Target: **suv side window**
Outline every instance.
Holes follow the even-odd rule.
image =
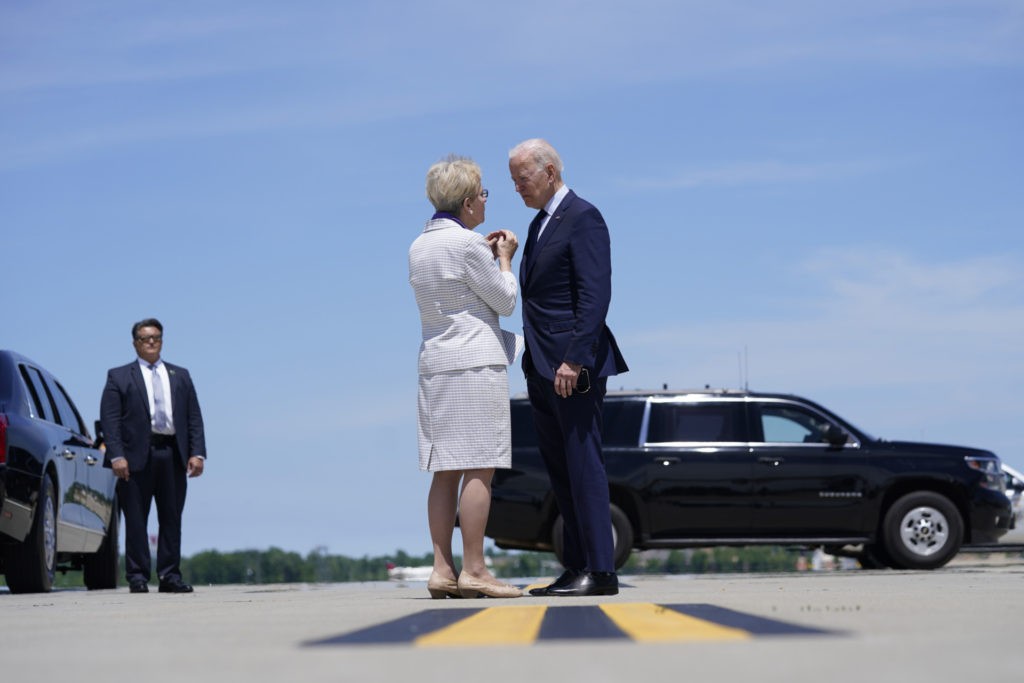
[[[802,407],[789,404],[781,404],[763,403],[758,406],[760,414],[760,422],[763,433],[763,443],[828,443],[826,435],[830,426],[829,422],[819,415]]]
[[[639,445],[640,432],[646,401],[642,399],[633,400],[605,400],[603,407],[603,424],[602,441],[604,447],[635,447]],[[513,401],[511,405],[511,421],[512,443],[515,448],[524,447],[534,448],[538,446],[531,405],[526,401]]]
[[[739,402],[669,402],[651,401],[646,443],[709,442],[737,442],[746,441],[746,435],[743,404]]]
[[[602,417],[603,423],[602,440],[603,446],[614,447],[635,447],[639,445],[641,425],[646,404],[645,400],[606,400],[603,406]]]

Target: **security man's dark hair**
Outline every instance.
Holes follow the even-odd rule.
[[[132,336],[133,340],[136,339],[138,330],[143,327],[156,327],[162,335],[163,331],[163,327],[159,320],[152,318],[148,318],[135,323],[132,327]]]

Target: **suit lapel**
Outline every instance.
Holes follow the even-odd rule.
[[[536,243],[532,248],[528,255],[524,280],[529,276],[540,252],[549,241],[551,237],[558,229],[561,225],[564,217],[575,196],[574,192],[570,190],[556,208]]]
[[[170,400],[172,408],[175,430],[178,431],[179,418],[184,415],[185,408],[182,404],[185,394],[181,389],[181,379],[176,367],[165,362],[165,366],[168,372],[171,395]]]
[[[133,384],[138,396],[141,398],[143,409],[151,421],[152,417],[149,405],[149,396],[139,363],[136,361],[129,365],[129,374],[130,380]]]

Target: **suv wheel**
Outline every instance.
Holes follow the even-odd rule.
[[[619,570],[628,560],[631,553],[634,539],[633,529],[629,519],[621,509],[612,503],[610,510],[614,549],[613,549],[615,569]],[[554,522],[552,529],[552,544],[554,552],[559,562],[565,566],[563,538],[564,530],[564,520],[560,514]]]
[[[885,515],[882,532],[884,546],[895,567],[910,569],[933,569],[945,565],[959,551],[963,536],[963,521],[958,510],[947,497],[931,492],[915,492],[902,497],[893,504]]]
[[[44,474],[41,483],[41,492],[30,531],[22,543],[9,547],[6,562],[6,581],[11,593],[49,592],[52,588],[56,569],[56,533],[56,499],[52,479]]]

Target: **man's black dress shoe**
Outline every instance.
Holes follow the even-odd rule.
[[[178,580],[179,581],[161,581],[159,587],[159,592],[164,593],[189,593],[193,592],[193,587]]]
[[[549,595],[549,590],[556,588],[563,588],[573,583],[580,574],[580,572],[568,568],[557,580],[545,587],[531,589],[529,593],[534,596],[542,596]]]
[[[130,593],[148,593],[149,591],[147,583],[142,581],[133,581],[135,582],[130,582],[129,587]]]
[[[582,572],[571,584],[561,587],[551,587],[546,594],[553,596],[580,596],[613,595],[618,594],[618,584],[617,575],[613,572]]]

